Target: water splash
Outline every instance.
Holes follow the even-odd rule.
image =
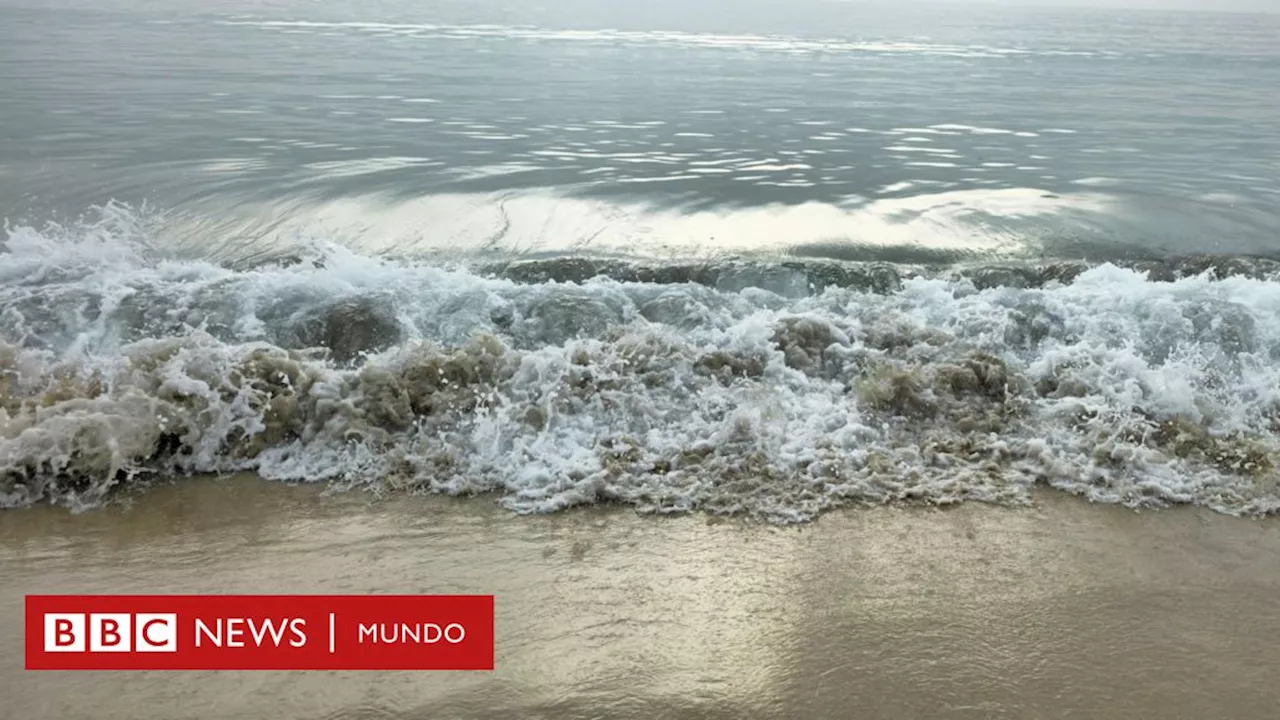
[[[1036,483],[1132,508],[1194,502],[1237,515],[1280,511],[1275,434],[1280,397],[1280,290],[1271,264],[1243,259],[1191,260],[1124,268],[1115,265],[928,269],[905,266],[786,263],[648,267],[583,259],[451,268],[376,259],[321,244],[291,262],[241,269],[162,257],[148,249],[142,217],[114,205],[82,225],[7,229],[0,282],[0,506],[15,507],[49,501],[87,508],[154,474],[254,471],[270,479],[327,482],[385,492],[495,493],[515,512],[549,512],[585,503],[622,502],[646,512],[746,513],[777,522],[799,522],[840,504],[906,501],[1025,503]]]

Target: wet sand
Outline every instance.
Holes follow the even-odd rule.
[[[185,480],[135,497],[129,505],[78,516],[46,507],[0,514],[0,716],[16,718],[98,719],[443,718],[1259,718],[1276,717],[1280,676],[1280,520],[1243,520],[1187,508],[1138,514],[1045,491],[1032,509],[1011,509],[971,504],[948,510],[877,508],[830,513],[808,527],[784,528],[695,516],[644,518],[624,509],[597,509],[540,517],[511,517],[489,499],[377,498],[358,493],[334,495],[247,478]],[[498,667],[493,673],[40,673],[22,670],[22,596],[27,593],[384,593],[495,593]]]

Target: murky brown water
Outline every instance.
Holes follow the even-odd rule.
[[[877,509],[830,514],[809,527],[784,529],[687,517],[658,519],[610,509],[524,519],[506,515],[488,502],[401,497],[379,502],[358,493],[322,498],[317,491],[242,479],[188,481],[138,497],[132,507],[76,516],[45,508],[0,513],[0,716],[18,718],[202,718],[869,718],[1274,718],[1280,665],[1280,524],[1181,510],[1140,514],[1046,493],[1032,511],[970,505],[953,510]],[[490,673],[37,673],[22,670],[22,595],[53,592],[494,593],[497,601],[497,670]]]

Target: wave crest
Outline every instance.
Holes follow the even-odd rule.
[[[333,482],[346,487],[466,494],[495,493],[514,512],[548,512],[595,501],[625,503],[647,512],[747,513],[777,522],[801,522],[840,504],[905,501],[1025,503],[1036,483],[1135,508],[1192,502],[1239,515],[1280,511],[1275,438],[1280,409],[1280,291],[1265,261],[1168,262],[1169,277],[1118,266],[951,269],[793,263],[729,263],[649,269],[580,259],[457,269],[381,261],[334,248],[290,264],[241,269],[155,257],[138,249],[129,230],[104,225],[69,234],[10,229],[5,266],[25,269],[0,281],[0,503],[15,508],[45,501],[87,508],[154,474],[254,471],[270,479]]]

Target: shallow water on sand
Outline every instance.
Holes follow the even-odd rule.
[[[77,516],[45,505],[0,514],[0,690],[8,717],[35,718],[534,718],[735,718],[810,717],[993,718],[1266,717],[1273,710],[1280,630],[1280,525],[1187,508],[1143,514],[1043,492],[1032,509],[1007,509],[972,503],[949,511],[897,507],[835,512],[799,529],[712,520],[697,516],[656,519],[613,508],[513,519],[488,500],[401,497],[380,501],[360,492],[324,497],[316,490],[239,477],[226,480],[186,480],[139,495],[133,502]],[[496,671],[489,673],[30,673],[21,668],[21,595],[70,592],[489,593],[496,594]]]

